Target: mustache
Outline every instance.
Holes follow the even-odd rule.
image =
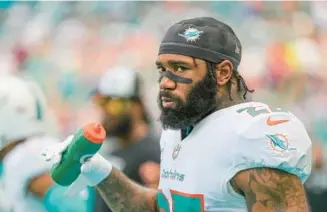
[[[160,91],[159,94],[160,99],[161,97],[165,97],[171,99],[173,101],[179,101],[180,99],[176,96],[175,96],[169,92],[167,91]]]

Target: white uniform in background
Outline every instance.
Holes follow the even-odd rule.
[[[57,140],[53,138],[45,136],[47,129],[47,108],[45,98],[39,87],[33,82],[23,78],[12,76],[1,76],[0,81],[0,133],[1,137],[0,144],[0,150],[14,142],[25,139],[25,141],[19,144],[10,151],[4,158],[1,165],[2,169],[0,176],[0,211],[12,211],[17,212],[26,211],[41,212],[46,211],[43,202],[28,191],[28,186],[32,179],[50,170],[51,164],[44,161],[39,154],[41,150],[47,146],[55,144]]]
[[[29,192],[28,191],[28,186],[32,179],[43,174],[48,172],[51,168],[51,164],[45,162],[39,153],[46,147],[54,144],[59,141],[51,137],[41,136],[35,136],[29,138],[24,142],[15,147],[5,158],[2,163],[3,171],[1,178],[1,182],[3,185],[3,191],[5,195],[6,204],[8,208],[15,212],[31,211],[36,212],[41,212],[46,211],[44,204],[39,198]]]

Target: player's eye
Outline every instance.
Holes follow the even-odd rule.
[[[158,71],[159,73],[159,77],[157,82],[160,83],[161,82],[163,78],[163,73],[167,70],[165,68],[161,66],[157,66]]]
[[[187,70],[188,70],[188,68],[184,66],[176,66],[175,70],[177,71],[175,72],[183,72]]]
[[[161,73],[162,73],[166,71],[166,69],[165,68],[161,66],[157,66],[157,68],[160,74]]]

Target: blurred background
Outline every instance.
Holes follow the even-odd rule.
[[[314,142],[314,168],[313,173],[306,186],[313,203],[318,208],[312,211],[322,211],[327,204],[317,200],[327,200],[327,169],[324,165],[327,142],[327,2],[320,1],[312,2],[284,1],[275,2],[259,1],[227,2],[137,2],[133,1],[105,2],[24,2],[6,1],[0,3],[0,73],[15,73],[27,75],[35,79],[45,93],[52,108],[56,123],[52,126],[56,135],[63,138],[71,134],[86,123],[98,119],[98,114],[89,98],[90,92],[96,85],[101,75],[112,67],[122,65],[134,67],[143,79],[143,100],[159,133],[158,112],[156,100],[158,88],[157,81],[158,75],[154,64],[161,39],[168,27],[172,24],[183,19],[198,16],[211,16],[230,24],[240,39],[243,46],[243,57],[239,71],[246,81],[249,87],[255,89],[252,99],[290,110],[304,122]]]

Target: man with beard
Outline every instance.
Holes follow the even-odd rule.
[[[131,179],[138,183],[151,188],[156,188],[158,185],[160,169],[159,167],[160,159],[160,150],[159,141],[152,128],[149,117],[146,111],[140,96],[140,89],[141,83],[139,75],[132,69],[125,67],[114,67],[106,72],[102,75],[93,96],[93,101],[101,110],[103,119],[102,123],[108,136],[107,140],[102,147],[100,151],[108,160],[112,161],[113,165],[127,175]],[[98,196],[95,206],[95,212],[111,211],[104,202],[101,197]]]
[[[161,139],[161,175],[158,189],[149,189],[135,184],[115,168],[98,153],[82,166],[82,175],[88,179],[88,185],[96,186],[107,203],[115,211],[132,212],[188,212],[215,212],[219,211],[230,212],[250,211],[255,212],[276,211],[280,212],[301,211],[309,211],[303,186],[311,171],[311,141],[302,123],[291,113],[278,108],[272,108],[263,103],[247,101],[246,96],[248,89],[237,68],[241,60],[241,44],[231,27],[215,19],[207,17],[182,20],[170,27],[164,37],[160,46],[157,64],[160,73],[159,84],[160,90],[158,102],[162,112],[160,117],[163,128]],[[57,148],[48,148],[43,154],[47,160],[61,155],[60,149],[72,142],[68,139]]]

